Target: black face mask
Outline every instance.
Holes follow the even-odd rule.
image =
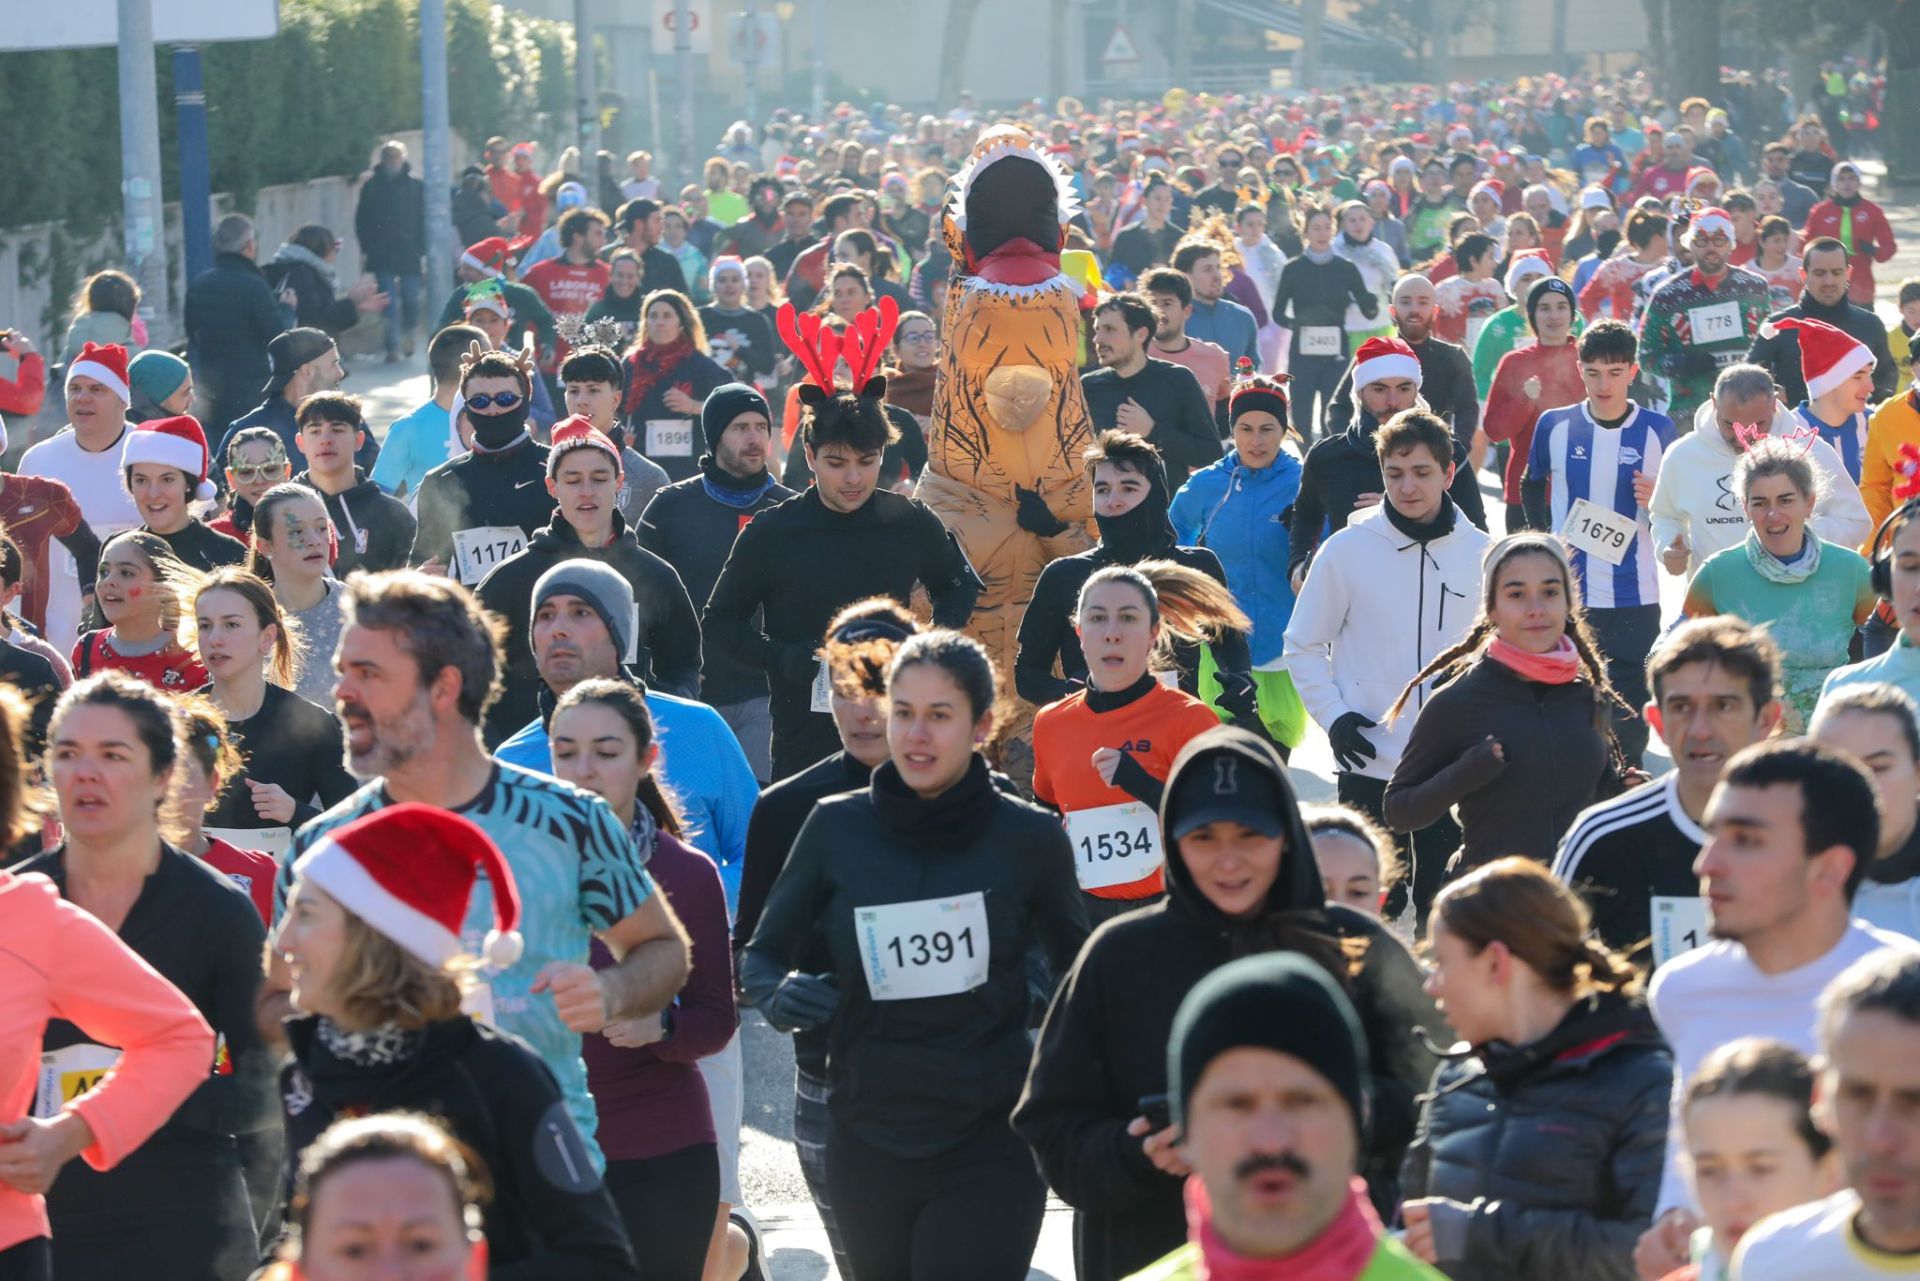
[[[1164,482],[1155,477],[1149,477],[1149,491],[1138,505],[1117,517],[1095,516],[1101,544],[1110,564],[1130,564],[1164,554],[1174,545],[1175,537],[1168,513],[1169,506]]]
[[[497,450],[505,448],[525,431],[530,408],[530,400],[524,397],[511,409],[488,414],[468,409],[467,418],[473,429],[476,444],[483,450]]]

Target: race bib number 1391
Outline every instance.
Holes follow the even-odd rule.
[[[982,892],[949,897],[855,909],[854,925],[871,998],[880,1001],[957,995],[981,986],[987,979],[989,955],[988,924]]]

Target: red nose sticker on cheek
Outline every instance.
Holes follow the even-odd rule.
[[[129,589],[129,599],[139,599],[143,594],[143,589],[136,586]]]

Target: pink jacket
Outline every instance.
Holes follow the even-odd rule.
[[[121,1048],[123,1055],[108,1076],[65,1106],[86,1120],[96,1141],[80,1154],[94,1169],[108,1170],[144,1142],[209,1075],[214,1059],[214,1033],[190,1001],[93,916],[64,900],[47,877],[0,872],[0,1123],[11,1123],[31,1113],[39,1083],[43,1029],[50,1018],[68,1019],[97,1043]],[[43,1199],[0,1185],[0,1250],[51,1233]]]

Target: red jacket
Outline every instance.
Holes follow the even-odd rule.
[[[1580,378],[1576,340],[1546,349],[1536,343],[1508,352],[1496,367],[1481,422],[1490,439],[1512,441],[1504,479],[1504,501],[1516,505],[1521,502],[1521,480],[1524,476],[1537,420],[1544,410],[1573,404],[1583,399],[1586,392]],[[1537,398],[1525,395],[1526,382],[1536,376],[1541,381]]]
[[[1844,214],[1850,215],[1850,267],[1849,297],[1855,303],[1872,310],[1875,294],[1872,263],[1889,261],[1897,250],[1892,230],[1880,206],[1862,197],[1850,206],[1843,206],[1830,198],[1817,204],[1809,211],[1804,236],[1808,242],[1826,235],[1847,242],[1849,237],[1842,235]]]
[[[15,379],[9,380],[0,376],[0,415],[34,416],[39,413],[44,403],[46,387],[46,371],[44,359],[38,352],[30,352],[20,358]]]

